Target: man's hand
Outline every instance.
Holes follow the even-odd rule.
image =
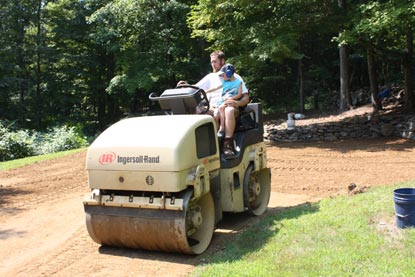
[[[225,105],[228,106],[236,108],[239,107],[239,102],[236,100],[230,99],[226,99],[224,102]]]

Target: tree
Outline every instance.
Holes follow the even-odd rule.
[[[413,75],[413,52],[415,17],[415,4],[406,0],[348,1],[347,14],[343,10],[346,0],[247,1],[201,0],[164,1],[160,0],[35,0],[8,1],[0,0],[0,118],[14,121],[20,126],[40,129],[63,123],[86,125],[90,135],[127,115],[146,113],[155,106],[147,99],[150,92],[160,92],[184,79],[194,83],[210,70],[208,51],[223,49],[248,85],[253,101],[262,101],[266,110],[284,112],[296,110],[303,111],[311,107],[314,100],[320,99],[320,103],[315,102],[315,107],[330,108],[334,98],[338,100],[339,79],[341,81],[341,110],[350,104],[348,92],[356,83],[356,75],[360,76],[358,86],[370,84],[375,108],[380,107],[377,90],[379,85],[405,80],[405,103],[408,111],[415,110]],[[356,59],[367,61],[367,66],[356,69]],[[349,58],[351,74],[347,75]],[[331,41],[337,35],[337,44]]]
[[[338,26],[336,18],[336,5],[329,1],[249,1],[245,0],[225,1],[204,0],[193,6],[189,19],[189,24],[193,30],[192,36],[206,39],[210,50],[220,48],[233,57],[229,60],[234,63],[237,69],[247,81],[251,92],[251,96],[260,100],[268,107],[282,103],[286,99],[298,94],[301,90],[299,86],[302,82],[295,83],[299,79],[304,80],[304,92],[310,94],[318,84],[306,79],[319,75],[322,79],[329,77],[321,72],[331,72],[333,66],[329,58],[328,47],[321,44],[329,44],[332,37]],[[298,70],[300,60],[302,60],[302,71]],[[295,74],[304,72],[303,79]],[[304,105],[300,104],[300,111]],[[300,102],[305,98],[300,98]],[[334,45],[330,48],[335,49]]]
[[[33,41],[28,40],[28,32],[36,21],[36,1],[25,0],[21,1],[8,1],[0,0],[0,19],[1,23],[0,34],[1,75],[0,80],[3,103],[2,110],[6,113],[2,115],[6,117],[10,116],[15,119],[19,119],[20,123],[24,123],[27,116],[31,109],[27,102],[30,98],[32,94],[32,87],[34,76],[31,66],[33,62],[33,52],[34,48],[30,45]]]
[[[349,69],[349,46],[345,43],[341,43],[339,46],[339,50],[340,72],[340,112],[343,112],[351,108],[350,101],[350,89],[349,82],[350,78]],[[338,0],[338,7],[347,13],[347,9],[346,0]]]
[[[123,106],[123,112],[138,112],[149,105],[148,95],[151,90],[161,91],[165,88],[173,86],[188,73],[193,72],[193,78],[198,72],[200,62],[193,53],[197,47],[196,41],[189,40],[190,32],[186,24],[186,15],[189,11],[188,4],[176,1],[144,0],[139,1],[127,0],[125,1],[114,1],[92,14],[89,21],[96,27],[90,35],[96,43],[107,48],[108,53],[113,53],[115,60],[114,72],[110,78],[106,92],[109,96],[116,95],[118,100],[126,103],[132,103],[128,99],[133,98],[132,105],[128,107]],[[200,78],[200,74],[195,78]]]
[[[86,125],[93,125],[94,130],[98,126],[105,127],[105,105],[100,95],[105,95],[105,91],[108,81],[106,77],[109,66],[109,61],[105,50],[89,38],[94,26],[87,23],[87,18],[96,10],[101,8],[107,4],[109,0],[95,1],[58,0],[50,3],[45,7],[48,23],[49,52],[48,59],[48,68],[45,72],[45,77],[48,81],[46,95],[49,120],[53,122],[60,122],[65,121],[75,123],[80,122]]]
[[[414,104],[413,73],[413,29],[415,25],[415,4],[410,1],[402,0],[387,0],[385,1],[368,1],[364,4],[357,5],[353,13],[352,23],[353,27],[348,30],[340,36],[340,40],[354,45],[361,48],[365,47],[368,55],[368,64],[371,83],[371,88],[374,108],[378,109],[380,104],[377,94],[378,89],[377,74],[375,68],[375,60],[382,54],[387,60],[396,57],[400,57],[402,66],[404,68],[403,77],[405,84],[406,98],[405,104],[407,111],[415,111]]]

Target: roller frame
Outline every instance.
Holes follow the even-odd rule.
[[[87,230],[92,239],[98,244],[195,255],[203,253],[209,246],[215,226],[222,218],[223,212],[248,212],[256,216],[263,214],[267,209],[270,193],[270,170],[267,166],[265,144],[262,140],[262,121],[256,117],[259,128],[247,131],[251,134],[243,138],[242,151],[237,159],[224,162],[219,155],[214,122],[210,116],[196,115],[177,115],[173,117],[159,116],[127,119],[113,125],[107,135],[100,135],[88,149],[87,160],[88,178],[92,193],[84,199]],[[211,124],[209,132],[194,137],[196,129]],[[253,105],[254,111],[260,115],[260,107]],[[199,145],[209,145],[208,151]],[[146,163],[144,157],[154,158]],[[164,124],[163,130],[157,126]]]

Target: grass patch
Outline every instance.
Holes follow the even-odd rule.
[[[42,161],[60,157],[80,152],[86,149],[87,148],[80,148],[78,149],[68,150],[55,153],[48,154],[36,156],[32,156],[30,157],[13,160],[10,161],[0,162],[0,170],[7,170],[16,168],[35,163]]]
[[[400,229],[396,227],[394,209],[393,192],[398,186],[375,187],[362,194],[351,196],[342,196],[331,199],[326,199],[317,203],[300,205],[277,212],[268,216],[247,230],[239,234],[231,241],[226,242],[223,250],[213,254],[205,254],[202,258],[206,263],[196,268],[192,275],[197,276],[415,276],[415,228]],[[399,187],[415,187],[415,181],[399,184]]]

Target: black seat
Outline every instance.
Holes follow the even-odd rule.
[[[231,168],[237,166],[241,161],[246,147],[250,145],[258,143],[263,141],[263,129],[262,112],[262,108],[260,103],[249,103],[245,108],[245,109],[237,120],[234,135],[235,147],[240,150],[236,152],[236,158],[227,160],[223,156],[221,153],[221,168]]]
[[[244,109],[240,114],[236,120],[236,123],[235,132],[241,132],[256,128],[257,128],[258,123],[257,122],[256,114],[254,109]]]

